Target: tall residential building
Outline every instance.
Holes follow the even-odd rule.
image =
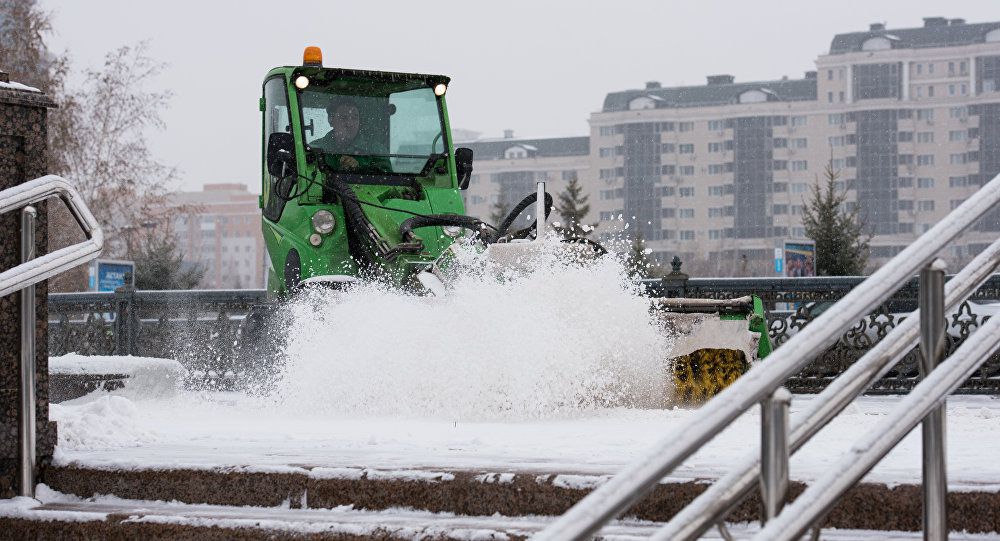
[[[868,31],[835,35],[830,49],[802,79],[738,83],[729,75],[709,76],[707,85],[664,89],[651,82],[646,88],[608,94],[601,112],[591,115],[594,166],[602,218],[622,216],[650,241],[649,246],[664,256],[678,252],[684,260],[707,260],[708,270],[726,274],[737,273],[745,255],[753,273],[765,273],[781,240],[803,238],[802,211],[805,196],[829,163],[840,173],[839,185],[848,189],[850,206],[857,205],[875,236],[872,243],[873,264],[893,256],[1000,171],[1000,23],[968,24],[960,19],[927,18],[922,28],[888,30],[876,23]],[[955,259],[966,259],[981,248],[1000,224],[994,216],[947,255]]]
[[[890,29],[875,23],[866,31],[835,35],[829,49],[802,78],[737,83],[731,75],[709,75],[706,85],[666,88],[652,81],[640,89],[610,92],[599,112],[592,113],[589,156],[572,155],[563,167],[579,169],[601,223],[599,233],[603,239],[640,232],[661,262],[677,254],[698,274],[773,274],[774,249],[787,239],[803,239],[802,213],[805,200],[829,163],[839,173],[838,186],[847,190],[849,208],[857,206],[873,232],[871,263],[876,265],[896,254],[1000,171],[1000,22],[969,24],[963,20],[932,17],[920,28]],[[994,215],[964,237],[945,258],[967,261],[1000,231],[1000,215]],[[476,173],[488,170],[493,180],[528,168],[527,156],[518,159],[515,145],[530,142],[512,139],[503,147],[508,159],[482,162],[477,152]],[[483,186],[482,177],[476,193],[480,198],[499,197],[499,184]]]
[[[467,214],[489,221],[502,210],[505,215],[527,195],[534,193],[537,181],[546,181],[548,192],[554,194],[565,189],[566,183],[574,178],[584,181],[589,175],[590,140],[587,136],[579,137],[533,139],[515,139],[512,131],[508,130],[503,139],[479,140],[472,142],[459,142],[455,145],[471,148],[474,153],[474,170],[469,189],[464,194]]]
[[[265,287],[265,261],[266,253],[260,225],[260,213],[257,194],[249,192],[245,184],[205,184],[203,191],[177,192],[170,196],[168,205],[188,210],[176,213],[173,219],[173,230],[186,262],[200,264],[206,271],[200,287],[209,288],[240,289]]]

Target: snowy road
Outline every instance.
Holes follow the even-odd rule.
[[[184,393],[171,399],[133,400],[117,396],[92,396],[52,406],[51,419],[60,422],[56,464],[111,468],[207,468],[231,465],[277,471],[287,467],[364,467],[382,470],[429,469],[471,469],[498,472],[577,473],[593,475],[612,474],[695,412],[687,410],[639,410],[617,409],[550,420],[498,422],[466,422],[447,419],[355,418],[281,413],[260,406],[238,395]],[[960,396],[951,398],[948,405],[948,476],[952,489],[998,489],[1000,477],[1000,400],[989,397]],[[852,439],[871,427],[898,400],[893,397],[863,397],[792,458],[791,477],[805,482],[815,478],[850,445]],[[759,413],[750,411],[672,474],[677,479],[716,478],[738,456],[749,451],[759,441]],[[871,482],[902,483],[920,480],[919,428],[865,478]],[[812,397],[796,395],[792,408],[793,417]]]

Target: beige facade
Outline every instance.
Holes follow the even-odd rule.
[[[773,275],[773,252],[786,240],[803,239],[802,210],[810,191],[830,163],[839,174],[838,185],[848,190],[848,205],[857,205],[874,232],[871,264],[877,265],[901,250],[1000,171],[1000,23],[967,24],[964,20],[929,18],[922,28],[889,30],[873,24],[868,31],[836,35],[830,49],[802,79],[736,83],[731,76],[710,76],[708,85],[672,88],[649,82],[643,89],[609,93],[601,110],[591,114],[588,156],[567,156],[557,163],[560,169],[578,169],[591,197],[593,217],[600,220],[599,236],[603,241],[640,232],[659,261],[678,255],[686,262],[685,269],[700,275]],[[946,257],[953,262],[969,259],[997,234],[999,222],[965,235]],[[477,153],[476,173],[494,175],[527,168],[554,169],[537,157],[481,162]],[[495,196],[495,186],[480,181],[473,186],[478,202]]]
[[[186,261],[201,265],[206,271],[200,287],[215,289],[248,289],[265,287],[265,262],[266,252],[260,226],[260,214],[257,195],[248,191],[246,184],[205,184],[203,191],[179,192],[171,195],[170,204],[177,207],[187,206],[196,210],[190,213],[177,213],[173,218],[172,228]]]

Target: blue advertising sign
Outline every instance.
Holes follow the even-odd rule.
[[[135,267],[134,262],[128,261],[122,261],[102,260],[98,259],[91,270],[90,283],[91,289],[100,292],[112,292],[116,289],[126,285],[126,277],[130,284],[134,283],[134,273]]]

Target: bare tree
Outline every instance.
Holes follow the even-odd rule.
[[[147,44],[142,42],[134,46],[125,46],[107,54],[102,69],[87,69],[82,87],[67,95],[57,97],[63,109],[61,117],[52,127],[50,135],[52,153],[62,168],[62,173],[76,185],[106,232],[106,257],[125,257],[127,232],[138,224],[169,220],[169,216],[156,216],[157,209],[162,209],[167,187],[176,177],[176,169],[158,162],[150,150],[146,138],[149,129],[166,128],[160,115],[169,103],[171,92],[147,90],[147,86],[159,75],[164,66],[147,56]],[[56,213],[50,231],[55,242],[65,244],[76,228],[65,213]],[[79,286],[79,278],[68,277],[65,283],[56,285],[61,289],[74,289]]]

